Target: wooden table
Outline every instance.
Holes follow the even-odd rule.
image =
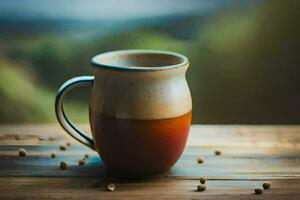
[[[122,199],[228,199],[300,199],[300,126],[207,126],[193,125],[190,135],[184,154],[169,173],[152,179],[142,180],[119,180],[106,174],[105,166],[96,153],[76,142],[64,133],[58,125],[1,125],[0,130],[0,199]],[[271,182],[271,189],[267,190],[261,195],[253,195],[254,188],[261,188],[263,182]],[[199,176],[207,179],[206,185],[207,189],[203,192],[197,192],[196,187],[199,183]],[[114,182],[117,189],[113,192],[107,192],[104,185],[109,182]],[[86,153],[90,154],[85,165],[79,167],[78,162]],[[65,144],[68,140],[72,144],[65,152],[59,149],[59,144]],[[26,157],[18,157],[18,148],[25,148],[28,153]],[[59,165],[60,161],[65,161],[68,165],[67,170],[60,170]],[[204,163],[199,165],[196,161],[198,157],[204,158]],[[215,149],[221,150],[222,154],[218,156],[213,155]],[[55,158],[50,157],[51,152],[57,153]],[[93,187],[95,181],[100,184]],[[88,125],[81,126],[88,130]]]

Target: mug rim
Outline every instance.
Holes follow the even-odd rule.
[[[187,57],[181,54],[170,51],[160,50],[148,50],[134,49],[132,50],[116,50],[98,54],[94,56],[91,60],[91,65],[94,67],[104,68],[109,69],[126,70],[135,71],[151,71],[164,70],[178,68],[189,65],[189,61]],[[176,57],[180,59],[180,62],[176,64],[167,65],[163,66],[151,67],[145,67],[120,65],[108,64],[104,62],[99,61],[99,58],[106,56],[113,55],[115,54],[118,55],[124,54],[122,55],[139,54],[155,54],[160,55],[171,56]]]

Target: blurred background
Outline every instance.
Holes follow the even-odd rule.
[[[300,1],[286,0],[181,0],[60,0],[0,0],[0,123],[42,123],[55,122],[54,107],[54,99],[57,88],[65,81],[73,76],[93,74],[89,64],[91,57],[102,52],[119,49],[155,49],[176,51],[189,57],[191,64],[187,76],[193,98],[193,123],[208,124],[300,124],[300,118],[300,23]],[[89,93],[86,89],[80,89],[67,97],[66,110],[75,122],[88,122],[87,108]]]

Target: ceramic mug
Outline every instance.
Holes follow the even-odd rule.
[[[128,177],[141,177],[155,175],[168,171],[179,158],[184,149],[190,128],[192,104],[190,92],[185,76],[189,63],[188,59],[184,56],[173,52],[150,50],[120,50],[99,54],[92,58],[91,62],[94,72],[94,76],[79,76],[66,81],[59,89],[56,97],[55,108],[57,120],[67,133],[83,144],[98,152],[108,169],[119,176]],[[93,139],[80,131],[67,117],[64,111],[63,104],[64,96],[71,90],[81,86],[88,86],[92,89],[89,110],[89,119]]]

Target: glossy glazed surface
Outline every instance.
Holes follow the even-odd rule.
[[[114,173],[126,177],[134,177],[147,176],[162,173],[168,171],[175,163],[183,152],[187,139],[191,121],[191,111],[181,116],[169,119],[153,120],[134,120],[115,118],[106,116],[91,109],[90,112],[91,126],[97,149],[97,151],[108,167]]]
[[[90,108],[90,122],[95,144],[95,148],[110,170],[119,175],[127,177],[140,177],[158,174],[167,171],[173,166],[180,156],[184,148],[188,135],[191,119],[192,102],[189,88],[185,78],[185,74],[188,67],[188,61],[186,57],[176,53],[159,51],[137,50],[126,50],[106,53],[96,56],[92,59],[92,63],[95,77],[92,88]]]

